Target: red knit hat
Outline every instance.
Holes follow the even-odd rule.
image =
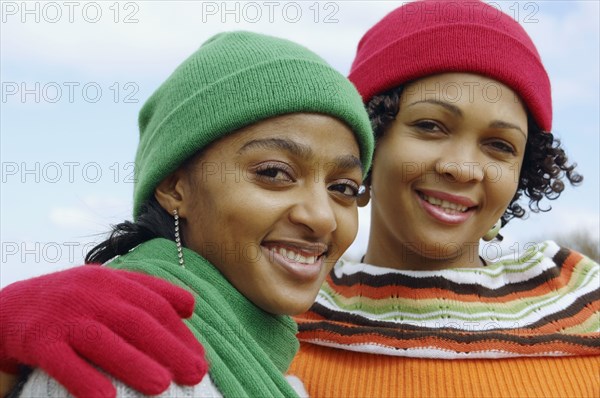
[[[519,23],[501,11],[480,1],[468,0],[441,1],[437,0],[426,0],[408,3],[391,12],[365,34],[359,43],[357,53],[348,78],[355,84],[365,103],[375,95],[416,79],[439,73],[460,72],[474,73],[489,77],[505,84],[517,92],[542,130],[550,132],[552,123],[552,109],[550,81],[533,42]]]

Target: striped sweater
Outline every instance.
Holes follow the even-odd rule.
[[[506,257],[484,268],[450,269],[435,271],[400,271],[361,263],[339,262],[329,275],[310,311],[297,318],[301,348],[290,371],[305,380],[310,396],[478,396],[485,395],[502,396],[585,395],[600,396],[600,265],[575,252],[559,248],[554,242],[543,242],[517,258]],[[573,384],[559,382],[566,371],[578,373],[582,381]],[[549,389],[557,382],[563,390]]]

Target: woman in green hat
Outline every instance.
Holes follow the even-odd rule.
[[[146,102],[139,115],[140,139],[136,157],[134,197],[134,221],[116,225],[109,239],[94,248],[85,259],[91,263],[107,263],[108,267],[153,275],[180,286],[192,293],[196,304],[187,325],[204,348],[211,372],[192,388],[171,384],[164,396],[293,396],[297,394],[283,376],[298,348],[296,325],[289,316],[308,310],[327,274],[356,236],[358,219],[356,198],[364,175],[370,166],[374,140],[367,115],[357,91],[348,80],[307,49],[286,40],[242,31],[215,35],[183,62]],[[22,390],[22,396],[64,396],[64,389],[46,373],[36,369]],[[84,379],[72,380],[82,374],[52,368],[48,371],[79,397],[92,393]],[[133,393],[125,384],[105,382],[101,394],[128,396]],[[35,351],[36,341],[11,340],[3,345]],[[18,283],[2,290],[3,305],[10,305],[11,290],[20,288]],[[98,352],[114,349],[116,345],[100,339],[93,349]],[[37,278],[40,284],[57,282],[61,275]],[[98,267],[81,267],[63,274],[74,275]],[[144,336],[146,343],[163,344],[157,336]],[[86,290],[71,295],[86,301]],[[18,311],[7,318],[13,321],[19,317]],[[115,365],[118,373],[129,364]],[[144,326],[135,329],[145,335]],[[186,380],[191,385],[199,380]]]

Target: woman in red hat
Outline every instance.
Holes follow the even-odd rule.
[[[564,179],[575,185],[582,180],[551,133],[552,109],[550,82],[534,44],[517,21],[480,1],[421,1],[400,6],[371,28],[360,41],[349,77],[361,93],[372,122],[376,139],[375,157],[361,202],[371,201],[371,224],[367,250],[360,263],[341,261],[333,268],[310,311],[298,318],[301,349],[289,370],[303,379],[311,396],[367,397],[430,396],[598,396],[600,392],[600,266],[587,257],[548,241],[533,245],[528,250],[488,263],[480,255],[482,242],[500,238],[499,229],[512,219],[528,214],[519,199],[528,198],[530,210],[539,211],[542,198],[557,199],[564,187]]]

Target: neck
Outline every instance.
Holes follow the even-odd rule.
[[[474,268],[486,265],[479,255],[479,242],[461,242],[463,244],[443,242],[419,242],[415,243],[409,242],[402,242],[388,234],[377,233],[382,230],[372,225],[367,250],[363,262],[382,267],[404,270],[437,270],[453,268]]]

